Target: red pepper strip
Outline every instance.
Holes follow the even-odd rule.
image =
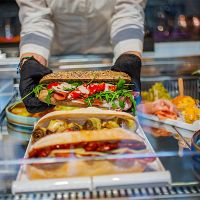
[[[55,157],[64,157],[65,158],[72,157],[72,154],[61,152],[63,153],[54,153]]]
[[[102,84],[90,84],[87,89],[88,89],[90,93],[88,94],[91,95],[92,95],[98,92],[106,90],[105,89],[105,83],[100,83]]]
[[[65,92],[57,92],[53,94],[53,97],[57,100],[61,100],[59,101],[64,100],[65,100],[67,96],[67,93]]]
[[[97,92],[104,91],[105,89],[105,83],[100,83],[102,84],[98,84],[97,87]]]
[[[47,89],[52,89],[53,86],[57,86],[61,84],[59,83],[56,82],[48,84]]]
[[[118,86],[112,85],[114,86],[109,86],[108,89],[112,91],[116,91],[117,87]]]
[[[80,97],[81,96],[81,92],[78,90],[74,90],[76,91],[72,91],[69,95],[69,97],[68,95],[69,99],[76,99]]]
[[[98,85],[96,84],[90,84],[87,89],[88,89],[90,93],[88,94],[91,95],[92,95],[96,93],[97,91]]]

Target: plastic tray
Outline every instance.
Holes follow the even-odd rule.
[[[136,185],[145,184],[158,184],[158,185],[162,184],[166,185],[171,183],[171,177],[170,172],[165,170],[159,158],[156,158],[156,160],[147,166],[147,170],[141,173],[116,174],[112,175],[108,175],[89,177],[81,177],[69,178],[57,179],[35,180],[29,180],[26,174],[26,169],[24,165],[21,166],[16,180],[12,185],[12,192],[15,193],[29,192],[44,191],[67,190],[82,189],[87,189],[92,190],[99,187],[111,186],[122,185],[129,185],[138,184]],[[153,154],[155,153],[153,149],[145,135],[140,125],[137,132],[140,136],[144,138],[148,150]],[[26,157],[28,150],[30,146],[29,142],[25,156]]]
[[[190,124],[185,122],[180,118],[179,118],[176,120],[170,119],[160,120],[157,116],[148,114],[140,113],[139,111],[138,116],[139,118],[143,118],[151,120],[158,122],[159,122],[173,126],[188,130],[193,131],[198,131],[200,128],[200,120],[198,120],[194,122],[192,123],[194,124]]]

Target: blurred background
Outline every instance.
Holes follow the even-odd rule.
[[[151,52],[156,52],[156,48],[160,48],[155,46],[158,43],[169,43],[165,48],[169,48],[170,42],[184,42],[188,41],[192,42],[200,41],[200,0],[164,0],[166,1],[158,0],[148,0],[147,6],[145,10],[146,15],[145,28],[145,34],[144,51]],[[0,48],[3,53],[6,53],[6,57],[17,57],[19,53],[18,49],[18,45],[20,41],[20,24],[18,16],[18,7],[15,0],[0,0]],[[199,56],[200,52],[200,48],[196,47],[197,43],[195,43],[194,52],[189,52]],[[184,49],[182,54],[185,54]],[[0,56],[5,57],[5,54]],[[199,42],[198,45],[200,46]],[[162,52],[158,53],[161,54]]]
[[[167,81],[165,85],[173,94],[177,93],[177,78],[181,76],[184,78],[184,83],[186,94],[196,97],[200,97],[200,88],[199,75],[196,73],[194,78],[194,72],[200,69],[200,0],[148,0],[145,12],[145,33],[143,59],[143,65],[141,74],[142,86],[142,90],[147,90],[156,82],[162,82]],[[7,92],[8,96],[0,97],[0,112],[5,106],[5,99],[8,100],[14,96],[8,93],[13,86],[13,83],[18,90],[19,76],[16,72],[19,60],[20,24],[18,14],[19,9],[18,6],[14,0],[0,0],[0,81],[7,82],[7,88],[0,86],[0,92]],[[104,69],[112,64],[113,55],[85,55],[74,55],[52,56],[49,61],[49,66],[54,70],[82,69],[83,71],[87,67],[94,69],[101,67]]]

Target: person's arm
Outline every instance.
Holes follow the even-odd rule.
[[[19,16],[21,24],[22,29],[21,29],[20,52],[20,82],[19,86],[20,94],[22,98],[24,104],[29,112],[33,113],[40,112],[44,111],[52,107],[38,100],[38,99],[33,92],[33,89],[38,85],[41,78],[46,75],[53,72],[49,68],[45,67],[49,56],[49,52],[53,35],[54,25],[51,19],[51,10],[46,5],[44,0],[17,0],[20,9],[19,12]]]
[[[122,54],[127,53],[134,54],[141,58],[141,54],[143,49],[144,27],[144,9],[146,2],[145,0],[116,0],[115,8],[114,11],[111,22],[111,31],[110,35],[111,39],[111,42],[113,46],[115,59],[116,59]]]
[[[125,72],[131,76],[133,85],[132,89],[139,92],[141,89],[140,77],[141,67],[141,54],[143,49],[144,27],[144,9],[146,1],[142,0],[116,0],[114,12],[111,22],[111,32],[110,34],[114,52],[114,60],[115,60],[112,70]]]
[[[49,56],[49,52],[51,44],[52,38],[53,38],[54,26],[53,22],[51,20],[51,9],[46,6],[45,1],[41,0],[16,0],[18,5],[19,5],[19,16],[21,24],[21,29],[20,52],[20,58],[26,57],[30,57],[32,56],[37,60],[43,65],[47,65],[47,61]]]

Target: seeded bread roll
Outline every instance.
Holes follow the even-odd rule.
[[[118,81],[120,78],[125,80],[127,83],[131,82],[131,77],[127,74],[123,72],[118,72],[109,70],[106,70],[102,71],[71,71],[57,72],[49,74],[43,77],[40,81],[41,84],[47,84],[53,82],[75,81],[89,81],[94,79],[96,83],[97,82],[101,82],[103,81],[106,82],[118,82]]]

